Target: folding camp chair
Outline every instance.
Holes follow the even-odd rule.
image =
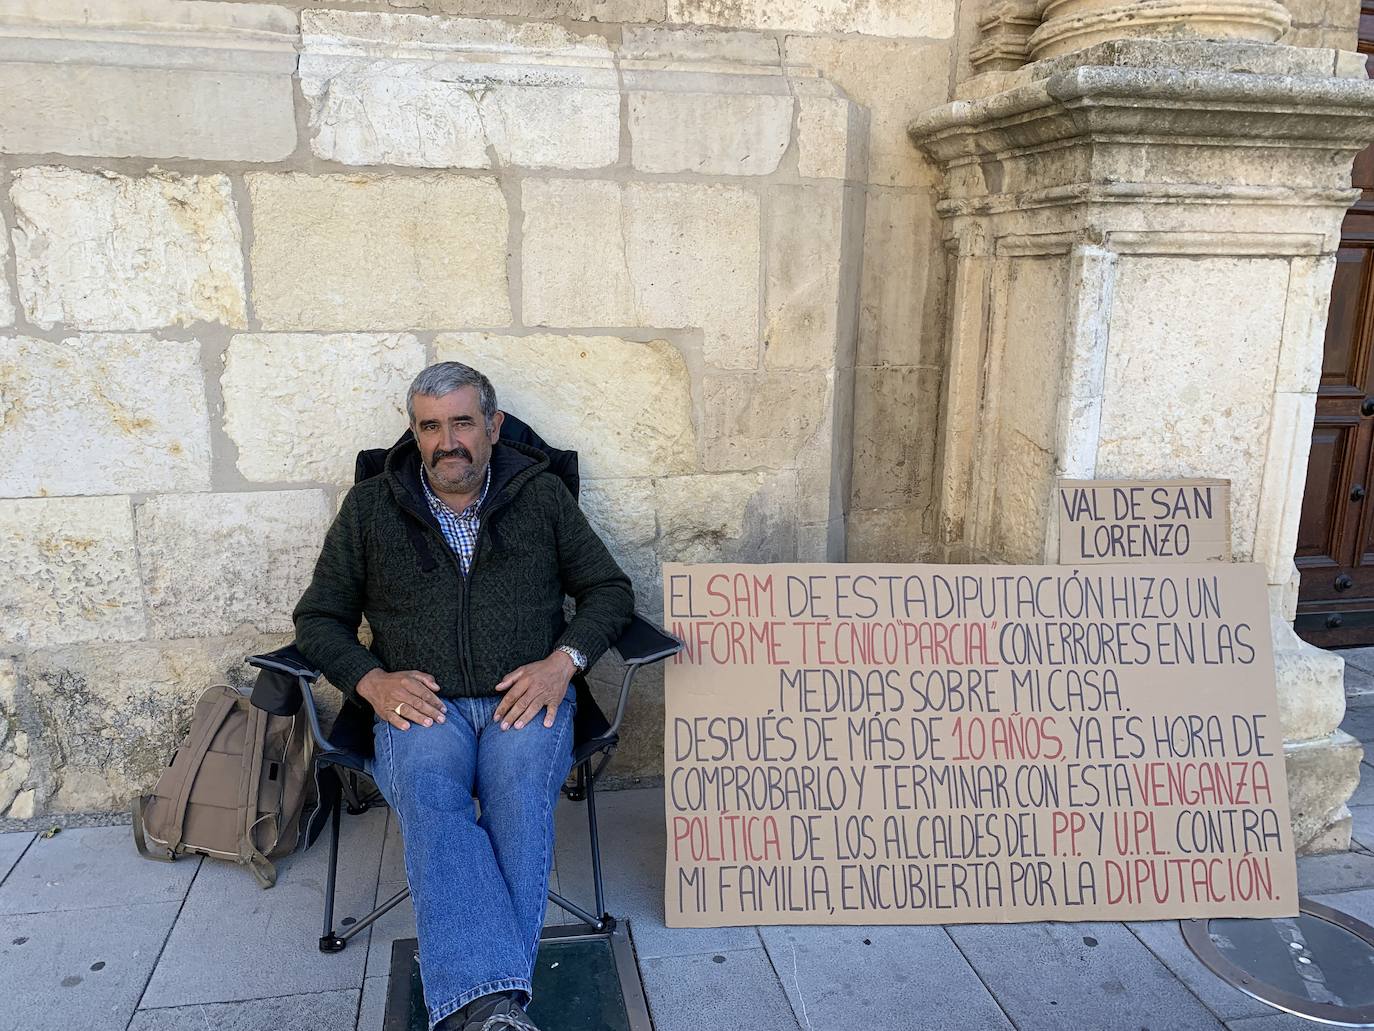
[[[317,747],[315,759],[321,806],[330,812],[330,842],[321,952],[343,951],[347,942],[409,896],[408,886],[339,933],[333,922],[342,808],[355,815],[385,804],[378,789],[363,790],[367,760],[372,750],[372,711],[364,705],[347,700],[328,736],[323,731],[312,688],[321,675],[292,644],[270,653],[249,657],[248,663],[262,671],[252,695],[253,704],[275,714],[294,715],[303,708]],[[612,646],[626,666],[613,719],[607,720],[581,674],[574,677],[577,705],[574,718],[572,785],[565,785],[564,793],[571,801],[586,801],[595,902],[593,912],[550,890],[547,897],[595,933],[610,933],[617,925],[605,906],[595,800],[596,782],[616,749],[633,679],[640,669],[678,653],[682,642],[636,614],[627,629]],[[548,454],[551,468],[577,497],[579,485],[576,453],[550,448],[521,421],[507,413],[501,437],[531,444]],[[355,483],[381,472],[386,449],[359,452],[355,469]]]

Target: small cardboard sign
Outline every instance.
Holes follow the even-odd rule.
[[[666,669],[665,804],[667,827],[665,910],[669,926],[926,923],[1295,915],[1298,897],[1263,568],[1257,565],[1209,564],[1092,567],[853,564],[665,566],[665,622],[686,644]]]
[[[1230,481],[1219,478],[1160,481],[1059,480],[1056,491],[1060,564],[1142,562],[1231,561]]]

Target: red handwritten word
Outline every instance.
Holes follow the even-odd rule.
[[[684,642],[684,649],[674,659],[675,663],[702,664],[708,662],[719,665],[746,664],[784,665],[786,657],[782,635],[787,625],[779,620],[758,623],[739,621],[699,621],[686,623],[674,622],[673,633]]]
[[[681,861],[685,850],[693,862],[758,862],[781,859],[780,835],[776,817],[770,814],[762,816],[734,813],[721,813],[714,816],[672,816],[674,860]]]
[[[1110,905],[1181,902],[1189,903],[1270,900],[1275,899],[1270,858],[1261,856],[1245,856],[1205,859],[1155,859],[1105,860],[1106,902]]]
[[[802,642],[802,663],[821,665],[950,665],[957,666],[998,664],[987,655],[988,627],[983,622],[951,623],[928,621],[915,623],[798,621]]]
[[[713,575],[706,581],[705,592],[711,603],[705,615],[715,618],[727,615],[753,618],[772,617],[776,615],[772,576],[757,577],[741,573],[730,575],[721,573]]]
[[[980,717],[960,717],[955,720],[951,732],[956,745],[952,761],[1013,760],[1055,760],[1064,754],[1063,741],[1056,732],[1055,717],[1006,716],[987,719]]]
[[[1152,806],[1195,805],[1248,805],[1273,804],[1268,768],[1261,761],[1198,762],[1177,763],[1147,762],[1135,767],[1132,772],[1143,804]]]

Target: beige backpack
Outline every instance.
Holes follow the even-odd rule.
[[[275,716],[251,705],[248,696],[224,684],[207,689],[196,704],[189,734],[174,754],[151,794],[139,797],[133,805],[133,831],[136,849],[147,858],[171,861],[188,852],[229,860],[248,866],[265,889],[275,884],[276,870],[270,859],[294,851],[301,837],[303,815],[317,808],[318,792],[313,766],[314,744],[309,732],[300,716]]]

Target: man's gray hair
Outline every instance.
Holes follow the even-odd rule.
[[[448,361],[432,365],[419,372],[407,391],[406,405],[410,423],[414,424],[415,418],[413,398],[418,394],[429,397],[442,397],[461,388],[471,386],[476,388],[480,407],[488,431],[491,430],[493,418],[497,410],[497,397],[493,386],[484,374],[464,364]]]

